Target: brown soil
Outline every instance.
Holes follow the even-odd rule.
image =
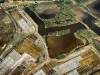
[[[11,14],[15,20],[19,20],[21,18],[17,10],[13,10],[11,13]]]
[[[71,11],[75,13],[78,18],[81,19],[84,17],[84,13],[82,9],[79,7],[75,7],[77,8],[72,8]]]

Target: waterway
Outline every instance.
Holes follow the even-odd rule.
[[[94,23],[98,20],[91,15],[85,12],[84,11],[85,18],[82,19],[83,24],[84,23],[92,30],[98,35],[100,36],[100,27],[99,27]]]
[[[57,56],[66,52],[69,52],[75,48],[80,45],[83,45],[84,44],[82,40],[76,38],[74,35],[75,32],[80,29],[85,29],[84,25],[80,24],[82,23],[78,23],[76,24],[72,24],[74,25],[67,26],[69,30],[70,28],[71,32],[68,34],[60,36],[48,36],[47,40],[48,44],[49,50],[48,49],[49,55],[52,59],[53,58]]]
[[[88,8],[92,13],[94,15],[98,18],[100,19],[100,0],[96,0],[90,4],[87,5]]]
[[[49,55],[51,58],[55,58],[57,56],[66,52],[70,52],[70,51],[80,45],[84,45],[83,41],[79,39],[78,39],[74,36],[74,32],[75,32],[80,29],[86,29],[86,27],[81,23],[71,24],[73,25],[68,25],[60,27],[55,27],[45,28],[45,26],[43,22],[36,16],[34,12],[33,12],[28,8],[26,8],[25,11],[37,24],[38,26],[38,30],[41,35],[46,35],[51,32],[58,31],[66,29],[70,29],[70,33],[60,36],[48,36],[47,38],[47,42]]]
[[[79,7],[75,7],[77,8],[73,8],[72,10],[77,16],[80,20],[82,22],[86,25],[99,36],[100,36],[100,27],[99,27],[94,23],[99,20],[97,20],[97,19],[90,14],[86,12],[82,9]]]
[[[45,28],[45,26],[44,22],[37,17],[35,13],[28,8],[25,8],[25,12],[37,23],[38,27],[38,32],[42,35],[46,35],[51,32],[60,31],[68,28],[66,24],[66,26],[58,27],[53,27]]]

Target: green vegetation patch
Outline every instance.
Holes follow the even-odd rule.
[[[89,1],[90,0],[74,0],[78,3],[85,3]]]
[[[70,33],[70,29],[65,29],[67,30],[57,31],[53,32],[53,33],[51,32],[47,35],[49,36],[55,36],[53,35],[59,36],[64,35]]]
[[[91,40],[98,37],[99,36],[94,33],[86,29],[83,30],[78,30],[75,34],[75,36],[81,39],[85,39],[83,38],[87,39],[90,43],[93,41]]]

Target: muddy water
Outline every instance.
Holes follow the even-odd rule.
[[[69,52],[77,46],[79,45],[83,45],[84,44],[82,40],[77,39],[74,35],[74,31],[75,32],[80,29],[85,29],[85,27],[80,23],[76,23],[78,24],[74,24],[66,27],[72,31],[68,34],[60,36],[49,36],[47,39],[48,45],[49,51],[48,49],[49,55],[52,59],[53,58],[63,53],[68,52]]]
[[[67,25],[65,26],[59,27],[55,27],[45,28],[45,26],[43,22],[38,18],[37,17],[34,13],[35,12],[30,11],[28,8],[24,10],[28,13],[28,14],[38,25],[39,33],[42,35],[46,35],[50,32],[58,31],[66,29],[70,29],[71,32],[68,34],[60,36],[48,36],[47,39],[47,43],[49,50],[48,49],[49,55],[52,59],[53,58],[61,54],[66,52],[70,52],[71,50],[75,48],[79,45],[83,45],[84,44],[83,41],[78,39],[74,36],[74,32],[75,32],[80,29],[86,29],[85,26],[80,23],[73,24],[68,26]]]

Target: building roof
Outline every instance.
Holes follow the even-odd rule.
[[[14,65],[15,63],[21,56],[19,53],[14,50],[0,63],[0,75],[2,75]]]
[[[72,59],[68,61],[60,65],[59,64],[59,69],[60,69],[62,74],[64,74],[80,66],[79,60],[78,62],[76,59]]]
[[[42,69],[40,70],[33,75],[46,75]]]

